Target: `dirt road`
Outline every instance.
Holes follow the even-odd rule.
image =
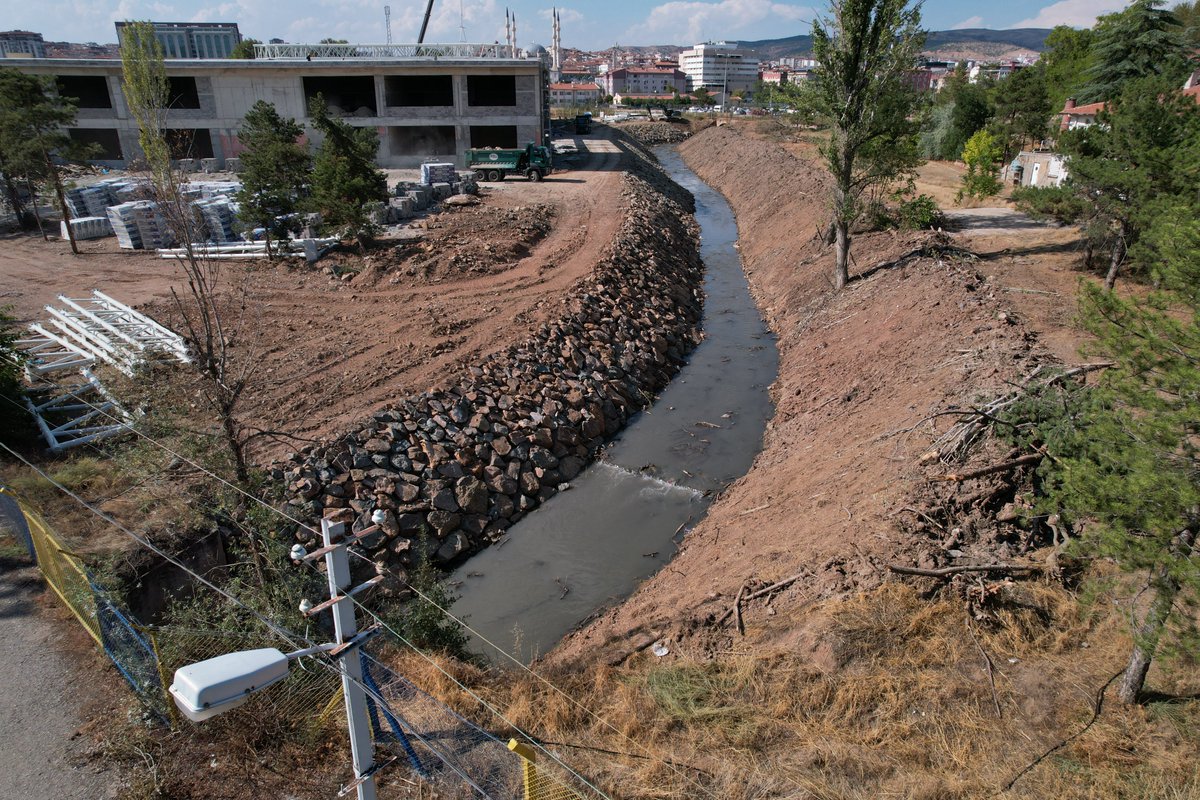
[[[581,155],[539,184],[516,179],[482,185],[480,206],[446,210],[415,220],[403,239],[383,243],[364,259],[350,253],[312,267],[229,260],[224,276],[233,296],[245,289],[245,322],[233,343],[238,357],[253,368],[244,403],[251,424],[298,438],[260,439],[256,459],[264,460],[296,448],[306,440],[327,436],[398,398],[453,381],[465,365],[477,363],[525,335],[553,313],[565,291],[590,272],[614,238],[621,216],[620,147],[600,135],[574,138]],[[169,291],[183,278],[178,267],[149,253],[118,250],[113,238],[82,243],[86,254],[74,259],[65,244],[28,236],[9,236],[0,242],[0,305],[10,304],[20,321],[33,321],[58,293],[80,297],[94,287],[147,311],[177,330],[181,320]],[[343,274],[330,274],[330,264]]]
[[[0,725],[4,740],[0,750],[0,797],[13,799],[54,798],[58,800],[99,800],[116,797],[119,783],[115,773],[106,769],[99,760],[89,761],[90,740],[80,733],[84,686],[79,683],[77,672],[61,648],[62,631],[37,607],[46,590],[35,569],[7,556],[0,556],[0,640],[5,644],[0,650]]]

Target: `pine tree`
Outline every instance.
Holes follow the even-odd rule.
[[[925,38],[920,26],[919,4],[910,8],[907,0],[833,0],[832,19],[813,22],[813,52],[819,65],[809,95],[812,108],[832,123],[831,138],[821,153],[834,180],[832,233],[836,246],[834,288],[840,290],[849,281],[850,229],[863,213],[862,197],[869,189],[887,186],[910,174],[920,162],[917,145],[919,96],[908,80]]]
[[[1127,262],[1131,262],[1135,272],[1146,274],[1153,262],[1152,252],[1141,246],[1141,234],[1153,224],[1162,204],[1174,198],[1193,196],[1200,181],[1196,152],[1200,144],[1200,105],[1160,77],[1127,82],[1123,90],[1098,116],[1098,124],[1062,135],[1058,144],[1067,157],[1069,185],[1078,197],[1093,208],[1093,216],[1105,224],[1113,241],[1105,283],[1110,290]]]
[[[1134,646],[1117,693],[1124,702],[1134,702],[1142,690],[1149,667],[1170,632],[1183,647],[1196,652],[1195,608],[1200,595],[1200,555],[1195,548],[1200,522],[1200,229],[1195,222],[1200,205],[1194,195],[1163,208],[1145,237],[1161,256],[1154,276],[1159,288],[1146,297],[1126,299],[1086,283],[1081,305],[1084,324],[1114,363],[1080,415],[1061,438],[1050,437],[1046,483],[1052,507],[1082,526],[1080,546],[1086,554],[1113,559],[1123,570],[1145,577],[1144,603],[1132,608]]]
[[[1162,0],[1135,0],[1124,11],[1101,17],[1095,29],[1093,63],[1087,74],[1089,82],[1081,91],[1080,102],[1101,102],[1110,100],[1120,94],[1126,83],[1133,80],[1161,75],[1173,84],[1182,82],[1187,72],[1184,42],[1178,22],[1170,12],[1161,9]]]
[[[271,239],[286,240],[289,234],[299,231],[302,226],[295,214],[302,193],[308,182],[312,164],[310,154],[298,143],[304,128],[293,119],[280,117],[274,105],[261,100],[256,102],[245,116],[238,138],[245,149],[240,153],[242,187],[237,196],[241,217],[253,227],[262,227],[266,234],[267,254],[271,257]]]
[[[386,176],[375,167],[374,159],[378,148],[378,138],[374,129],[353,127],[341,120],[330,116],[323,96],[319,93],[310,103],[310,115],[313,126],[325,136],[316,154],[312,178],[311,208],[321,213],[324,222],[342,230],[345,235],[356,237],[361,250],[365,251],[366,241],[375,229],[364,206],[369,202],[386,200]]]
[[[65,128],[75,123],[76,109],[69,99],[58,96],[51,78],[23,74],[11,69],[0,69],[0,150],[4,155],[6,178],[20,177],[32,184],[45,183],[53,187],[63,220],[70,220],[59,167],[59,161],[82,161],[94,154],[94,147],[80,145],[65,132]],[[72,229],[68,223],[67,234],[73,253],[79,253]]]

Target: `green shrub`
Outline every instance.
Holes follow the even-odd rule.
[[[925,194],[920,194],[908,199],[902,199],[896,209],[896,218],[899,227],[907,229],[934,229],[942,224],[942,214],[933,197]]]

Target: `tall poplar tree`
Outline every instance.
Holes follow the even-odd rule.
[[[819,18],[812,24],[813,48],[818,65],[810,96],[814,110],[828,118],[832,126],[830,141],[820,150],[834,182],[832,202],[832,230],[836,248],[834,288],[841,290],[848,282],[852,227],[863,212],[862,196],[871,188],[892,183],[915,170],[920,161],[917,145],[919,95],[908,79],[924,43],[925,33],[920,26],[920,3],[911,5],[905,0],[833,0],[830,19]]]

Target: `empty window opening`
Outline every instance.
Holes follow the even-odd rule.
[[[68,134],[72,141],[84,145],[96,145],[97,149],[93,153],[89,153],[89,158],[93,160],[115,161],[125,159],[117,130],[111,129],[77,129],[69,129]]]
[[[190,159],[213,158],[214,154],[210,132],[208,129],[173,129],[165,131],[171,159]]]
[[[481,76],[468,76],[468,104],[472,106],[516,106],[516,85],[515,76]]]
[[[518,138],[517,125],[500,125],[492,126],[470,126],[471,147],[476,148],[494,147],[503,148],[516,148],[518,144]]]
[[[104,76],[58,76],[56,80],[58,92],[61,97],[72,99],[77,108],[86,109],[103,109],[112,108],[112,102],[107,80]]]
[[[303,77],[306,105],[319,93],[323,96],[331,116],[373,117],[378,116],[374,80],[371,76],[340,76],[336,77]]]
[[[436,75],[432,76],[385,76],[385,102],[388,107],[441,106],[449,107],[454,105],[452,76],[447,75]]]
[[[393,126],[388,128],[389,147],[392,155],[412,156],[443,156],[456,154],[456,146],[455,127],[449,126]]]
[[[174,109],[201,109],[196,79],[192,77],[169,77],[168,98],[169,98],[168,107]]]

